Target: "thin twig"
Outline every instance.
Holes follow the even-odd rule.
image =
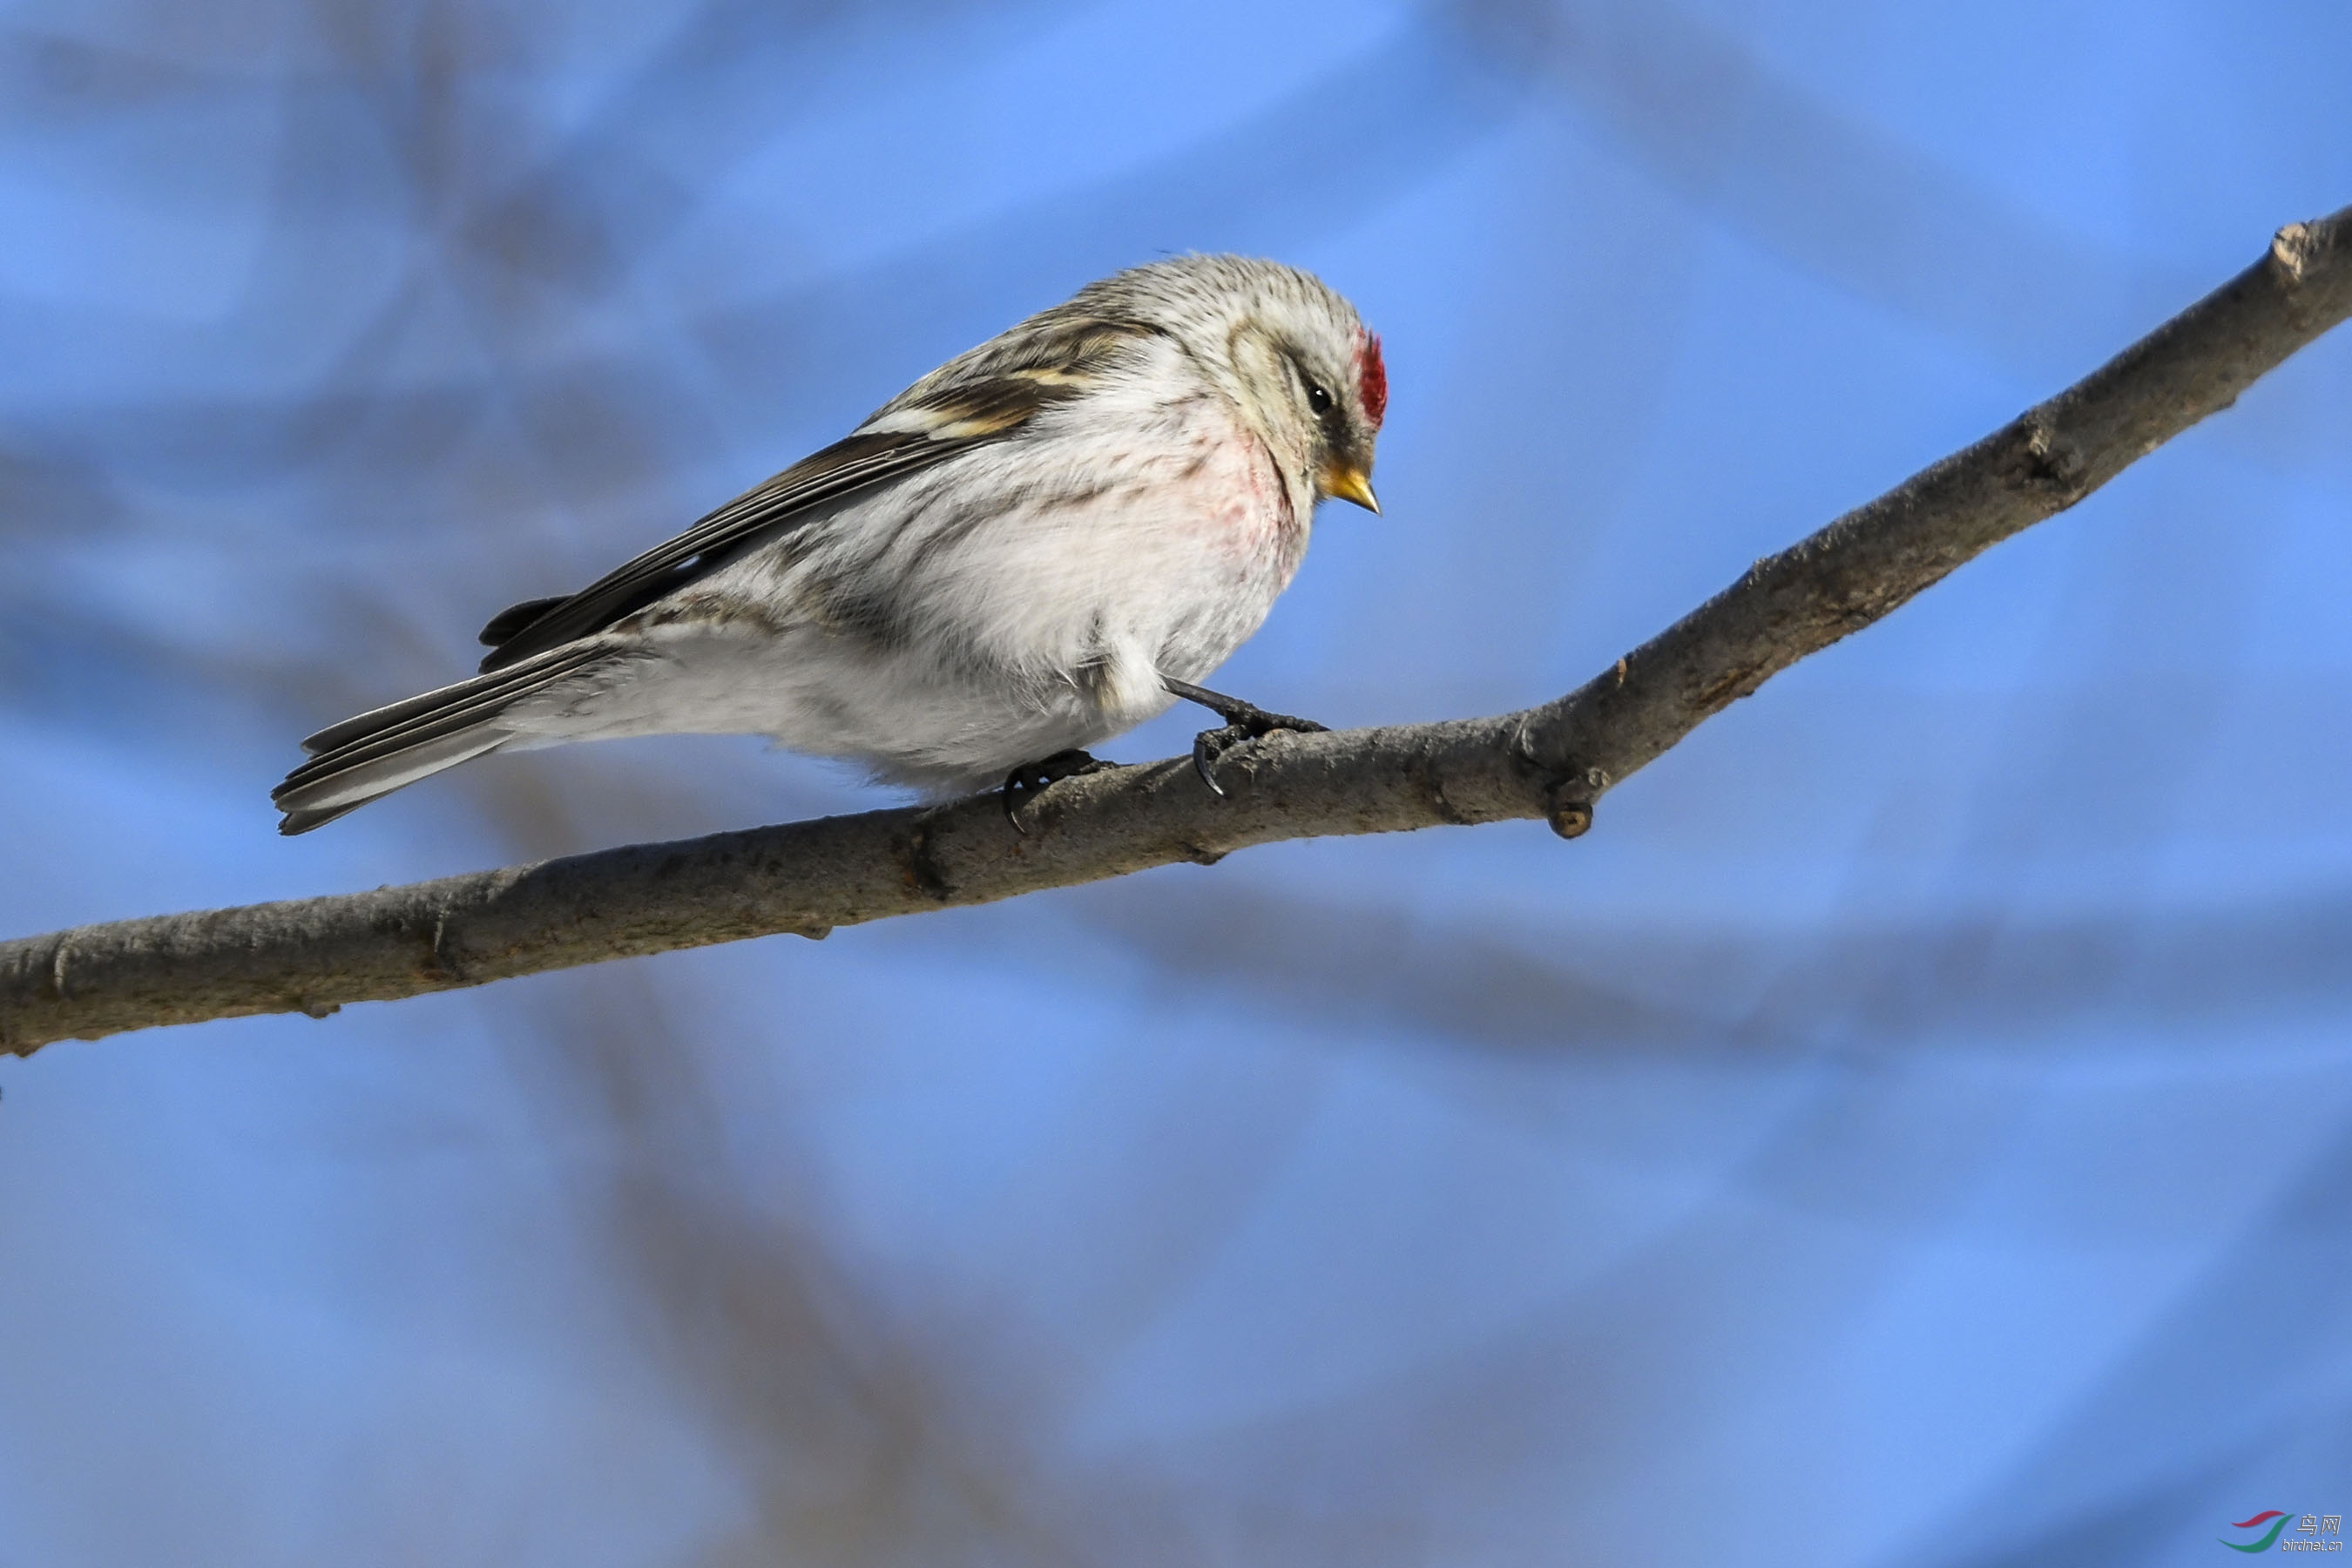
[[[295,1010],[321,1016],[350,1002],[390,999],[595,962],[782,932],[821,938],[830,928],[1087,882],[1283,839],[1545,816],[1566,837],[1586,831],[1600,795],[1783,668],[1885,615],[1989,546],[2073,505],[2163,442],[2231,403],[2255,380],[2352,312],[2352,210],[2281,231],[2262,260],[2073,387],[1746,574],[1726,590],[1580,689],[1546,706],[1491,719],[1266,738],[1219,763],[1220,799],[1181,760],[1119,768],[1057,783],[1024,809],[1029,834],[1016,833],[992,795],[937,807],[893,809],[601,852],[376,891],[101,924],[0,944],[0,1047],[26,1056],[46,1042],[204,1019]]]

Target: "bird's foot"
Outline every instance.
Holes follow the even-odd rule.
[[[1111,769],[1118,764],[1097,760],[1083,750],[1071,749],[1059,752],[1043,759],[1015,767],[1006,776],[1002,792],[1005,819],[1024,837],[1029,833],[1020,816],[1021,807],[1032,797],[1061,780]]]
[[[1196,772],[1212,791],[1222,797],[1225,793],[1213,775],[1213,765],[1234,748],[1277,731],[1324,732],[1328,727],[1309,720],[1266,711],[1246,703],[1234,702],[1229,710],[1221,708],[1219,713],[1229,721],[1223,728],[1201,731],[1195,738],[1192,754]]]
[[[1196,773],[1213,792],[1222,797],[1225,793],[1213,777],[1213,765],[1233,748],[1279,731],[1322,733],[1328,727],[1312,721],[1267,711],[1251,703],[1163,675],[1162,688],[1176,697],[1207,708],[1227,721],[1222,729],[1202,731],[1195,737],[1192,755]]]

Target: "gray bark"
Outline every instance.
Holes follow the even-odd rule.
[[[1987,547],[2071,506],[2161,443],[2231,404],[2253,381],[2352,312],[2352,209],[2280,231],[2264,258],[2078,384],[1781,553],[1759,561],[1733,584],[1577,690],[1544,706],[1498,717],[1358,731],[1276,735],[1229,754],[1218,769],[1223,799],[1204,789],[1185,760],[1125,767],[1060,782],[1024,808],[1025,837],[1008,826],[996,795],[638,846],[362,893],[98,924],[0,944],[0,1048],[26,1056],[47,1042],[205,1019],[297,1010],[321,1016],[346,1003],[391,999],[589,963],[781,932],[820,938],[835,926],[1000,900],[1285,839],[1544,816],[1569,838],[1586,831],[1600,796],[1782,668],[1883,616]]]

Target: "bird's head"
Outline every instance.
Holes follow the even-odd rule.
[[[1311,476],[1317,496],[1345,500],[1376,513],[1381,510],[1370,482],[1378,435],[1386,412],[1387,377],[1380,340],[1364,327],[1351,305],[1309,275],[1283,268],[1293,287],[1264,289],[1234,331],[1229,349],[1262,426],[1274,435],[1276,447]]]
[[[1341,499],[1379,512],[1370,481],[1376,442],[1386,410],[1388,382],[1379,338],[1365,328],[1351,304],[1312,275],[1276,262],[1232,256],[1190,256],[1138,268],[1095,287],[1125,294],[1129,309],[1174,337],[1229,393],[1287,472],[1311,482],[1317,496]]]

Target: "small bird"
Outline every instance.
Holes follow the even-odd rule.
[[[403,786],[487,752],[657,733],[758,733],[801,752],[855,761],[877,779],[940,796],[1001,785],[1015,828],[1027,795],[1100,765],[1085,750],[1190,700],[1226,721],[1196,741],[1193,762],[1209,788],[1224,751],[1273,731],[1322,728],[1197,686],[1255,631],[1302,562],[1317,500],[1332,496],[1379,511],[1370,478],[1388,390],[1381,346],[1348,301],[1310,274],[1265,259],[1197,254],[1138,267],[1099,280],[925,375],[840,440],[759,485],[577,593],[516,605],[488,621],[478,676],[335,723],[302,742],[310,756],[272,793],[285,835],[305,832]]]

